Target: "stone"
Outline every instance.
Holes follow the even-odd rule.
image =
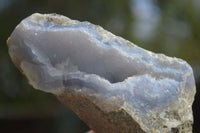
[[[92,129],[97,133],[191,133],[193,120],[192,111],[191,107],[194,99],[195,91],[195,83],[192,69],[188,63],[181,59],[169,57],[162,54],[157,54],[146,50],[120,37],[116,36],[100,27],[87,22],[81,22],[73,20],[61,15],[53,14],[41,14],[35,13],[22,21],[15,29],[7,41],[10,57],[19,70],[25,75],[31,85],[36,89],[54,94],[63,103],[70,108]]]

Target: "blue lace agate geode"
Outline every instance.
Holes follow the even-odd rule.
[[[37,89],[55,94],[60,100],[70,108],[97,133],[171,133],[169,132],[192,133],[191,126],[193,120],[191,106],[194,99],[195,91],[195,85],[192,68],[186,62],[180,59],[168,57],[162,54],[156,54],[141,48],[126,40],[120,37],[116,36],[100,27],[87,22],[83,22],[75,21],[63,16],[55,14],[40,14],[36,13],[25,19],[18,25],[8,39],[9,53],[12,59],[15,64],[27,78],[30,84]]]

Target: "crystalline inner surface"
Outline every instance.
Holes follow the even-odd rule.
[[[78,87],[77,91],[84,90],[88,90],[93,92],[97,95],[107,98],[121,97],[123,105],[118,105],[118,101],[113,105],[124,107],[127,105],[134,109],[127,111],[132,115],[139,111],[143,115],[135,118],[141,123],[141,127],[146,131],[153,132],[152,125],[147,125],[149,119],[147,116],[161,115],[164,111],[164,114],[171,109],[176,110],[183,107],[185,111],[179,111],[180,115],[185,115],[185,117],[175,121],[170,128],[175,127],[181,124],[181,122],[192,120],[191,111],[191,106],[195,92],[193,73],[191,67],[184,61],[180,59],[168,57],[162,54],[156,54],[141,48],[103,29],[88,22],[73,21],[66,17],[53,14],[47,15],[34,14],[21,22],[14,31],[8,41],[9,53],[17,67],[25,74],[31,84],[36,88],[41,90],[58,94],[73,86]],[[170,120],[162,119],[163,114],[159,119],[155,125],[162,121],[170,123]],[[151,114],[153,110],[161,111],[159,113]],[[160,131],[167,131],[170,129],[157,129]],[[101,103],[96,103],[101,107]],[[175,107],[174,104],[180,104]]]

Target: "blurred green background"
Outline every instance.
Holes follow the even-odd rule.
[[[66,107],[63,106],[53,95],[44,93],[36,90],[29,86],[27,81],[15,67],[10,59],[7,51],[6,40],[19,22],[26,17],[36,12],[43,13],[57,13],[82,21],[88,21],[101,26],[115,34],[123,37],[146,49],[159,53],[163,53],[169,56],[181,58],[187,61],[193,67],[197,87],[197,91],[199,90],[200,78],[200,0],[117,0],[0,0],[0,132],[3,133],[58,133],[82,133],[88,131],[89,129],[75,114]],[[200,132],[198,128],[200,126],[199,117],[200,107],[199,103],[200,101],[199,94],[197,94],[194,106],[195,124],[194,128],[196,133]]]

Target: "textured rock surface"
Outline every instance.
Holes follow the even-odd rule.
[[[194,98],[195,90],[195,86],[192,69],[186,62],[180,59],[168,57],[162,54],[156,54],[141,48],[124,39],[114,35],[100,27],[87,22],[83,22],[75,21],[63,16],[54,14],[48,14],[44,15],[38,14],[34,14],[25,19],[17,26],[8,40],[9,53],[14,63],[27,78],[30,84],[37,89],[55,94],[62,102],[70,108],[97,133],[187,133],[191,133],[191,125],[193,121],[191,106]]]

